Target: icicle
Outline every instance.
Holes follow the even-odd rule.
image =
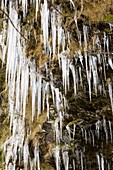
[[[113,65],[112,58],[110,56],[108,59],[108,62],[111,68],[113,69]]]
[[[75,135],[76,124],[74,124],[73,127],[73,139],[74,141]]]
[[[28,146],[28,142],[27,139],[24,145],[24,164],[25,170],[27,170],[29,157],[29,150]]]
[[[101,167],[100,156],[99,154],[96,154],[98,165],[99,170],[101,170]]]
[[[60,170],[60,147],[58,146],[56,146],[54,153],[56,161],[56,170]]]
[[[42,84],[42,78],[39,74],[38,76],[38,84],[37,82],[38,90],[38,117],[41,113],[41,106],[42,94],[41,95],[42,88],[41,90]]]
[[[70,68],[72,72],[73,79],[74,85],[74,94],[76,95],[77,90],[76,83],[76,75],[74,66],[71,64],[70,63]]]
[[[84,37],[84,51],[87,51],[87,45],[88,39],[87,41],[88,35],[88,30],[87,26],[83,25],[83,29]]]
[[[53,10],[51,15],[51,19],[52,31],[52,43],[53,49],[52,47],[53,51],[53,58],[55,56],[56,50],[56,13],[55,12],[57,11]]]
[[[22,4],[23,12],[23,17],[25,17],[27,12],[27,0],[22,0]]]
[[[36,0],[36,21],[37,19],[37,15],[39,7],[39,0]]]
[[[69,126],[67,124],[66,128],[68,132],[69,136],[69,140],[71,141],[72,140],[71,137],[71,131]]]
[[[81,170],[85,169],[84,168],[83,163],[83,152],[82,151],[80,152],[81,158]]]
[[[44,43],[44,48],[45,52],[47,52],[48,44],[49,44],[48,41],[48,27],[49,13],[47,2],[47,0],[44,0],[44,4],[41,4],[41,25],[43,33],[43,37],[44,41],[43,39]]]
[[[64,55],[62,52],[61,56],[62,68],[62,76],[63,82],[63,86],[65,90],[65,95],[67,92],[67,86],[69,90],[69,69],[70,61],[67,57],[65,53]]]
[[[73,0],[70,0],[70,2],[73,6],[75,10],[75,6]]]
[[[99,119],[95,124],[96,128],[96,133],[99,140],[100,137],[100,131],[101,121]]]
[[[63,32],[62,28],[61,24],[62,24],[61,16],[59,14],[58,17],[58,30],[57,28],[58,36],[58,56],[60,52],[60,47],[62,40],[62,30]],[[60,60],[59,63],[60,65]],[[59,8],[59,10],[60,10],[60,9]]]
[[[91,66],[92,70],[93,78],[93,84],[95,89],[95,93],[97,96],[97,92],[98,78],[97,65],[97,58],[93,56],[90,56],[91,60],[90,65],[91,63],[92,68]]]
[[[59,113],[60,125],[60,137],[62,140],[62,126],[63,116],[61,110]]]
[[[109,83],[108,86],[109,94],[111,105],[112,111],[113,113],[113,103],[112,90],[112,85],[110,81],[107,83]]]
[[[108,144],[108,132],[107,128],[106,121],[105,117],[103,115],[103,125],[106,136],[106,144]]]
[[[67,149],[66,152],[64,149],[62,152],[63,157],[63,161],[65,169],[65,170],[69,170],[69,157]]]
[[[60,138],[59,125],[58,126],[59,119],[56,119],[55,122],[55,127],[56,139],[56,144],[59,145],[60,143]]]
[[[102,153],[101,156],[101,169],[104,170],[104,159]]]
[[[29,72],[28,63],[25,63],[23,69],[22,68],[22,73],[21,88],[21,104],[23,107],[23,120],[25,118],[26,110],[26,106],[27,102],[28,92],[29,78]]]
[[[49,120],[49,82],[47,82],[45,89],[46,96],[46,100],[47,110],[47,117]]]
[[[111,144],[112,142],[112,130],[111,121],[109,119],[108,124],[109,122],[109,128],[110,132]]]
[[[31,86],[32,100],[32,122],[34,119],[35,113],[36,107],[35,109],[36,103],[36,76],[35,67],[33,63],[30,68],[30,82]]]

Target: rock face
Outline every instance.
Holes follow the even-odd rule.
[[[65,4],[63,0],[45,0],[27,1],[23,0],[7,1],[2,0],[0,4],[0,57],[1,61],[0,66],[0,132],[0,168],[5,170],[64,170],[109,170],[113,169],[113,131],[113,94],[112,90],[113,82],[113,63],[112,59],[113,53],[113,27],[112,23],[113,15],[113,5],[111,1],[91,1],[83,0],[79,1],[65,0]]]

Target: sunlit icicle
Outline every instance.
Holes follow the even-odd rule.
[[[53,105],[55,105],[55,92],[53,84],[53,82],[50,83],[50,84],[52,95]]]
[[[87,74],[88,83],[89,89],[89,98],[91,102],[91,71],[88,71]]]
[[[103,117],[103,125],[106,137],[106,144],[108,144],[108,131],[106,123],[106,120],[104,116]]]
[[[53,49],[52,47],[53,51],[53,58],[55,56],[56,50],[56,12],[57,11],[53,10],[51,15],[51,19],[52,31],[52,43]]]
[[[110,132],[111,144],[112,142],[112,137],[113,139],[112,134],[112,130],[111,121],[109,119],[108,124],[109,122],[109,128]]]
[[[101,121],[99,119],[95,124],[96,128],[96,133],[99,140],[100,137],[100,133]]]
[[[21,87],[21,104],[23,107],[22,112],[23,110],[23,120],[25,117],[26,111],[26,107],[28,95],[28,91],[29,81],[29,67],[27,62],[29,61],[25,61],[22,71]]]
[[[88,27],[84,25],[83,24],[83,28],[84,40],[84,51],[87,51],[87,47],[88,39]]]
[[[76,124],[74,124],[73,127],[73,141],[75,137]]]
[[[113,69],[113,65],[112,58],[110,57],[108,57],[108,62],[111,68]]]
[[[69,170],[69,159],[68,150],[64,150],[66,149],[62,150],[63,161],[65,169],[65,170]]]
[[[59,89],[57,88],[55,88],[55,94],[56,96],[55,103],[57,111],[59,112],[61,108],[60,104],[61,102]]]
[[[79,73],[80,81],[80,85],[83,86],[82,75],[82,70],[80,66],[79,68]]]
[[[38,167],[37,165],[38,169],[39,170],[40,170],[40,160],[39,153],[39,149],[37,152],[37,161]]]
[[[37,19],[37,15],[39,8],[39,0],[36,0],[36,21]]]
[[[91,60],[92,71],[93,77],[93,83],[95,91],[96,96],[97,94],[97,90],[98,82],[98,78],[97,65],[97,58],[93,56],[90,56]]]
[[[95,139],[93,131],[90,132],[92,137],[92,143],[94,147],[95,144]]]
[[[45,88],[46,101],[47,109],[47,117],[49,120],[49,82],[47,82]]]
[[[72,140],[71,135],[71,131],[69,126],[67,124],[66,128],[68,132],[70,141]]]
[[[76,166],[74,158],[73,161],[73,170],[76,170]]]
[[[7,50],[7,45],[5,43],[7,31],[7,25],[6,21],[3,21],[3,29],[0,36],[0,40],[1,50],[0,56],[2,61],[2,67],[5,62],[5,58]]]
[[[39,145],[38,147],[36,143],[35,142],[34,153],[34,159],[32,163],[33,163],[33,169],[35,169],[40,170],[40,165],[39,152]]]
[[[60,166],[60,148],[61,147],[57,146],[56,147],[54,150],[54,155],[56,162],[56,170],[60,170],[61,169]]]
[[[63,116],[61,110],[59,113],[60,125],[60,137],[62,140],[62,128]]]
[[[58,13],[57,21],[58,19],[58,26],[57,30],[58,34],[58,55],[60,52],[60,47],[62,39],[62,30],[63,32],[62,28],[61,23],[62,25],[62,20],[60,15]],[[60,10],[60,9],[59,8],[59,10]]]
[[[75,10],[75,5],[73,1],[74,0],[70,0],[70,2],[74,8]]]
[[[62,44],[62,51],[64,52],[65,51],[65,47],[66,43],[65,41],[66,37],[65,39],[65,33],[63,29],[62,31],[62,42],[61,40]]]
[[[41,106],[42,101],[41,103],[42,97],[42,77],[39,75],[37,76],[38,78],[37,86],[38,90],[38,117],[41,113],[41,109],[42,111]]]
[[[44,48],[45,52],[47,52],[48,44],[48,29],[49,15],[49,11],[47,3],[47,0],[44,0],[44,4],[41,4],[41,27],[43,32],[43,36]]]
[[[104,170],[105,170],[104,167],[104,158],[102,154],[101,155],[101,169]]]
[[[84,168],[83,159],[83,152],[81,150],[80,154],[81,160],[81,170],[85,169]]]
[[[30,70],[30,82],[31,86],[32,100],[32,122],[34,119],[35,114],[36,106],[35,108],[36,104],[36,77],[35,66],[33,65],[31,65]]]
[[[14,70],[15,66],[16,52],[16,42],[17,38],[16,40],[18,34],[17,33],[17,32],[14,28],[10,22],[9,20],[8,29],[7,44],[8,45],[7,58],[6,73],[6,79],[7,83],[11,80],[11,76],[13,77],[15,69]],[[17,22],[18,16],[16,11],[14,9],[13,11],[10,3],[10,12],[9,16],[13,21],[15,25],[16,28],[17,26],[18,23]]]
[[[74,85],[74,93],[76,96],[77,91],[76,82],[76,75],[74,66],[71,64],[70,63],[70,68],[72,73]]]
[[[98,154],[96,154],[98,166],[98,169],[101,170],[101,164],[100,155]]]
[[[67,87],[69,90],[69,69],[70,61],[67,57],[66,54],[61,54],[61,60],[62,64],[61,62],[62,66],[62,74],[63,86],[65,91],[65,95],[67,92]]]
[[[27,7],[28,3],[27,5],[27,0],[22,0],[22,5],[23,13],[23,17],[25,17],[27,12]]]
[[[43,80],[42,91],[42,96],[43,100],[42,103],[42,110],[44,111],[45,110],[45,106],[46,94],[45,87],[46,89],[46,82],[47,81]]]
[[[26,139],[24,146],[24,166],[25,170],[27,170],[29,158],[29,154],[28,141]]]
[[[85,62],[86,72],[87,78],[89,89],[89,96],[91,102],[91,67],[90,68],[90,71],[88,68],[88,58],[87,53],[88,52],[84,51],[85,58]],[[90,66],[92,65],[90,64],[92,63],[89,63]],[[92,60],[90,60],[89,58],[89,62]]]
[[[113,102],[112,89],[112,85],[110,81],[107,83],[109,83],[108,86],[109,94],[111,105],[112,111],[113,113]]]
[[[54,125],[56,137],[56,145],[59,145],[60,143],[60,137],[59,124],[59,120],[58,117],[55,121],[55,125]]]

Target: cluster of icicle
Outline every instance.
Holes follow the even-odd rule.
[[[45,105],[47,108],[47,117],[49,120],[49,94],[51,89],[53,103],[56,107],[57,111],[59,115],[60,123],[60,137],[62,137],[62,121],[64,112],[62,110],[66,107],[66,99],[59,90],[59,89],[54,87],[53,80],[53,76],[51,72],[50,75],[51,82],[46,82],[43,78],[40,73],[36,71],[35,61],[31,61],[25,57],[24,48],[25,50],[25,40],[21,38],[20,34],[15,29],[10,21],[8,23],[8,31],[6,28],[7,24],[4,20],[3,24],[4,30],[3,28],[1,44],[3,50],[2,55],[2,59],[3,65],[5,62],[5,57],[7,53],[6,76],[6,82],[8,86],[9,90],[8,98],[9,104],[9,109],[10,129],[11,135],[9,139],[7,139],[3,146],[5,154],[5,169],[10,170],[16,170],[16,164],[19,159],[19,165],[23,159],[24,161],[24,168],[27,170],[29,164],[31,170],[40,169],[39,152],[39,148],[37,143],[35,143],[34,152],[34,159],[31,159],[30,156],[28,144],[28,139],[30,132],[25,133],[25,123],[26,109],[26,105],[28,101],[28,90],[30,89],[32,96],[32,122],[37,114],[37,118],[41,113],[41,112],[45,110]],[[45,0],[43,5],[41,3],[41,16],[43,35],[44,44],[45,52],[48,52],[45,50],[49,49],[48,36],[48,19],[49,11],[47,5],[47,1]],[[18,2],[13,3],[13,1],[9,1],[9,17],[13,23],[16,28],[21,31],[20,25],[20,21],[18,19],[18,12],[17,14]],[[56,35],[55,33],[56,29],[55,25],[56,15],[54,10],[53,10],[51,22],[52,26],[53,47],[53,54],[55,54],[56,43]],[[61,26],[61,21],[58,15],[59,28],[58,35],[58,39],[59,47],[61,43],[60,36],[63,36],[63,29],[59,27]],[[26,16],[27,8],[27,1],[22,1],[22,6],[24,13],[24,17]],[[2,1],[2,9],[7,11],[7,1]],[[56,119],[55,124],[56,135],[59,139],[58,140],[56,136],[56,141],[60,140],[58,135],[57,130],[58,123]],[[38,1],[36,1],[36,14],[38,11]],[[46,72],[48,77],[48,70],[46,66]],[[6,44],[4,43],[6,38],[7,33],[7,40]],[[64,42],[62,45],[64,49]],[[51,50],[47,51],[50,52]],[[35,2],[30,2],[33,3]]]
[[[24,48],[25,50],[25,41],[15,29],[9,20],[8,25],[8,30],[4,19],[3,24],[2,41],[1,43],[3,51],[2,58],[3,64],[5,61],[5,57],[7,53],[6,80],[9,90],[8,100],[9,102],[9,110],[10,128],[11,134],[10,138],[6,140],[4,144],[5,160],[5,170],[15,170],[17,159],[21,164],[21,160],[24,160],[24,168],[27,170],[29,164],[31,170],[40,169],[39,151],[39,147],[37,143],[35,143],[34,152],[34,159],[31,159],[30,156],[28,144],[28,139],[30,132],[25,133],[25,125],[26,109],[26,105],[28,101],[28,92],[30,88],[32,96],[32,122],[35,116],[38,117],[45,108],[46,106],[47,112],[47,119],[49,119],[50,108],[49,101],[49,96],[51,92],[54,105],[58,113],[58,117],[55,121],[54,125],[56,137],[56,146],[54,150],[54,154],[56,162],[56,169],[59,170],[61,169],[60,164],[61,163],[60,159],[61,151],[60,142],[62,138],[62,126],[64,114],[67,107],[68,107],[65,95],[61,93],[59,89],[54,86],[54,77],[51,71],[50,73],[46,66],[46,75],[47,77],[49,72],[50,80],[49,82],[43,79],[43,77],[40,73],[40,70],[36,71],[35,61],[31,61],[25,57]],[[88,46],[88,27],[83,25],[84,43],[84,57],[82,56],[81,49],[81,35],[77,25],[77,21],[76,17],[74,17],[77,28],[77,34],[79,42],[80,47],[79,51],[75,53],[74,58],[74,63],[71,62],[69,55],[69,50],[68,46],[66,42],[70,43],[69,39],[70,37],[69,32],[65,33],[64,29],[62,27],[62,20],[59,12],[54,9],[50,12],[48,6],[47,0],[44,0],[44,4],[41,4],[40,0],[31,0],[30,3],[36,5],[36,18],[40,5],[41,21],[41,27],[43,34],[40,41],[43,41],[45,53],[47,53],[50,55],[50,59],[56,55],[54,54],[58,54],[59,66],[62,70],[62,77],[63,87],[66,94],[70,87],[70,71],[73,77],[74,90],[74,94],[77,95],[77,91],[79,83],[83,86],[82,73],[82,69],[85,68],[86,72],[87,80],[89,88],[89,97],[91,102],[92,93],[93,89],[97,96],[99,90],[100,94],[106,95],[105,84],[99,80],[98,69],[97,64],[102,65],[101,72],[104,72],[104,77],[106,81],[106,67],[110,66],[113,70],[113,64],[110,55],[108,56],[108,60],[106,61],[107,56],[101,57],[100,52],[95,56],[87,54]],[[9,1],[9,16],[18,30],[21,31],[20,24],[17,11],[18,5],[17,1],[14,3],[13,1]],[[66,144],[62,151],[62,156],[65,170],[69,170],[69,163],[68,146]],[[100,41],[98,35],[92,38],[94,51],[98,47],[101,53],[101,46]],[[103,155],[97,153],[97,160],[99,168],[100,169],[104,170],[104,162]],[[113,112],[112,89],[112,84],[110,80],[108,83],[108,88],[111,104],[112,110]],[[109,40],[105,33],[104,35],[104,49],[107,48],[107,52],[109,55]],[[22,7],[24,13],[23,14],[25,18],[27,11],[27,0],[22,0]],[[77,151],[80,159],[81,169],[83,170],[83,151]],[[97,122],[95,126],[96,126],[96,132],[99,139],[100,133],[101,122]],[[106,139],[106,144],[108,141],[108,134],[105,120],[104,118],[103,123]],[[7,0],[4,1],[6,2],[2,1],[2,9],[7,11]],[[84,129],[82,129],[83,136],[87,144],[87,131]],[[110,137],[112,143],[112,136],[111,123],[109,120]],[[90,134],[92,139],[93,145],[95,144],[94,135],[91,130]],[[71,139],[71,134],[70,127],[67,126],[67,132],[68,130],[70,141]],[[49,37],[50,35],[52,38],[52,46],[50,46]],[[76,68],[75,66],[79,60],[80,62],[79,67]],[[73,170],[75,170],[75,162],[73,159]],[[74,4],[72,0],[70,0],[71,5],[75,8]],[[73,139],[75,134],[75,127],[74,125],[73,134]],[[5,46],[5,37],[7,33],[7,41]],[[51,23],[51,33],[49,29],[50,21]],[[51,19],[49,18],[51,13]],[[61,11],[59,6],[59,11]]]

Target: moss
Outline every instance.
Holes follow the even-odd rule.
[[[112,22],[113,24],[113,14],[108,14],[104,19],[105,22]]]

